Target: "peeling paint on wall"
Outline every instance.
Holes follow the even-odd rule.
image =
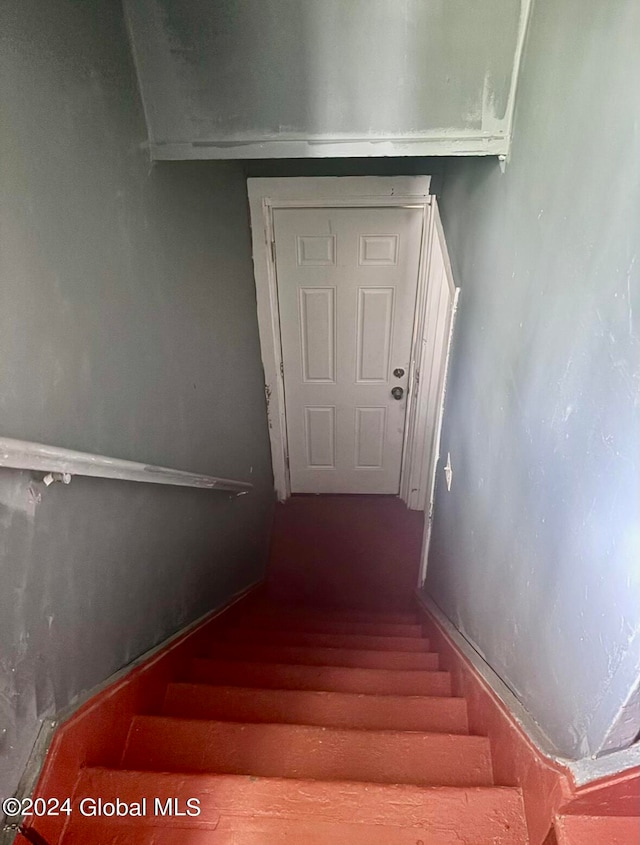
[[[440,155],[506,153],[508,142],[509,101],[513,94],[514,62],[526,18],[521,11],[527,1],[498,0],[470,3],[465,0],[323,0],[225,0],[214,5],[206,0],[185,3],[175,0],[126,0],[125,4],[154,154],[158,157],[227,157]]]

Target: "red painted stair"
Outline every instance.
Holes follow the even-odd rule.
[[[604,845],[638,845],[640,841],[640,817],[636,816],[586,815],[579,815],[567,814],[557,816],[555,823],[555,832],[558,845]]]
[[[85,795],[131,804],[146,802],[142,817],[69,816],[59,843],[65,845],[295,845],[527,845],[521,790],[494,785],[489,740],[469,733],[465,699],[452,697],[450,673],[439,670],[438,660],[412,614],[324,613],[261,605],[209,639],[195,637],[190,655],[177,669],[154,708],[134,715],[117,768],[89,766],[81,770],[75,788],[74,805]],[[199,814],[185,815],[189,797],[199,800]],[[169,798],[182,815],[161,814]]]
[[[377,651],[373,649],[331,648],[289,645],[256,645],[252,643],[223,643],[210,647],[211,657],[224,660],[259,661],[263,663],[296,663],[311,666],[346,666],[356,669],[426,669],[432,671],[438,671],[438,655],[428,651]]]
[[[185,680],[213,684],[219,683],[273,689],[317,690],[384,695],[389,694],[438,696],[447,696],[451,694],[451,679],[447,672],[429,671],[352,668],[340,666],[312,666],[300,664],[282,664],[215,660],[193,658],[187,666]]]
[[[369,611],[358,609],[343,610],[337,609],[319,609],[315,606],[289,605],[279,604],[275,605],[263,604],[261,607],[254,606],[249,614],[244,614],[241,618],[253,625],[265,624],[266,621],[275,622],[279,625],[286,625],[293,621],[298,624],[302,622],[307,630],[309,624],[314,622],[359,624],[388,625],[410,625],[415,626],[420,624],[417,613],[413,612],[397,613],[399,612]]]
[[[349,780],[427,785],[492,785],[492,778],[489,742],[482,737],[388,730],[384,731],[364,731],[360,729],[340,729],[306,725],[241,723],[180,719],[156,716],[139,716],[134,719],[123,761],[124,768],[146,770],[185,772],[216,772],[260,776],[328,780]]]
[[[275,645],[294,645],[315,648],[332,648],[366,650],[421,652],[429,652],[429,641],[412,635],[407,636],[366,633],[341,633],[340,630],[345,626],[339,625],[335,631],[309,632],[298,630],[273,630],[269,628],[233,628],[228,631],[227,637],[234,642],[247,642],[251,644],[259,643]],[[368,631],[372,632],[372,626],[367,626]]]
[[[245,617],[245,624],[230,629],[230,633],[236,637],[244,635],[254,640],[256,636],[256,629],[261,630],[261,636],[266,636],[270,633],[284,637],[293,634],[311,635],[346,636],[379,637],[382,646],[392,638],[423,640],[419,623],[391,623],[387,622],[373,623],[370,618],[350,621],[342,617],[330,618],[314,615],[306,619],[302,615],[287,613],[279,619],[275,616],[258,614],[254,617]]]
[[[341,728],[361,728],[373,730],[389,730],[439,732],[454,734],[468,734],[466,703],[462,698],[417,696],[375,695],[318,691],[249,688],[180,683],[173,683],[168,686],[163,709],[165,715],[196,719],[209,719],[260,723],[305,724]]]
[[[439,667],[438,655],[430,652],[402,651],[386,651],[370,649],[354,649],[330,647],[317,647],[285,645],[265,645],[246,643],[220,643],[211,649],[212,656],[226,660],[257,661],[268,663],[285,663],[322,666],[329,665],[356,668],[399,669],[419,669],[437,671]]]
[[[82,773],[78,786],[79,792],[86,795],[100,795],[130,803],[146,795],[149,809],[156,798],[163,807],[168,798],[175,798],[182,807],[192,795],[199,795],[201,811],[200,818],[182,820],[181,832],[186,843],[280,843],[375,843],[411,845],[422,840],[425,844],[450,845],[464,843],[506,845],[523,842],[520,795],[517,790],[499,787],[458,789],[445,787],[427,788],[399,785],[379,785],[357,782],[333,783],[274,778],[252,778],[223,775],[179,775],[117,771],[89,767]],[[146,829],[137,829],[126,819],[112,822],[112,837],[120,832],[122,839],[109,838],[108,843],[130,841],[135,843],[178,842],[172,819],[161,816],[153,818],[149,815],[146,819]],[[91,840],[91,832],[101,830],[101,820],[86,819],[74,826],[75,838],[66,835],[65,844]],[[149,829],[153,829],[154,840],[149,839]]]

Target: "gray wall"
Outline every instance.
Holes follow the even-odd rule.
[[[638,106],[640,7],[635,0],[535,0],[519,89],[511,160],[503,176],[495,160],[449,162],[442,195],[444,225],[456,275],[462,289],[442,441],[442,458],[451,453],[454,485],[448,494],[440,468],[427,590],[516,693],[561,754],[577,758],[630,740],[638,729],[638,708],[624,731],[609,730],[640,672],[638,580],[640,553],[638,469],[640,345]]]
[[[485,153],[491,140],[497,144],[494,151],[505,152],[509,126],[512,77],[521,24],[521,0],[484,0],[480,3],[457,0],[225,0],[126,0],[153,151],[157,157],[201,158],[360,155],[370,156],[441,154],[461,150]],[[344,142],[340,152],[330,150],[330,142]],[[421,148],[417,141],[430,142],[434,150]]]
[[[56,711],[173,632],[262,576],[273,497],[244,178],[239,164],[198,163],[149,165],[144,122],[121,10],[113,0],[11,0],[2,4],[0,64],[3,120],[0,180],[3,184],[0,299],[0,431],[4,435],[255,482],[255,492],[237,499],[215,492],[81,478],[46,489],[27,472],[0,471],[0,796],[12,793],[44,712]]]

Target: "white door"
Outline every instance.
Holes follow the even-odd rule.
[[[421,207],[273,209],[278,298],[280,320],[291,492],[296,493],[352,493],[395,494],[399,492],[408,385],[423,218]]]

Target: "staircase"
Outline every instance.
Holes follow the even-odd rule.
[[[465,699],[452,697],[450,675],[439,670],[439,656],[431,652],[414,615],[303,611],[273,605],[257,605],[210,639],[197,641],[192,653],[154,711],[133,717],[119,768],[84,767],[76,783],[74,804],[87,795],[135,807],[144,797],[148,803],[141,817],[85,817],[75,811],[68,819],[60,842],[64,845],[345,845],[524,845],[527,841],[520,789],[494,785],[489,740],[469,733]],[[187,815],[188,798],[199,800],[200,815]],[[184,815],[153,814],[170,806]]]
[[[557,845],[637,845],[640,841],[640,820],[637,815],[624,817],[605,815],[601,816],[582,814],[563,814],[556,817],[555,832]]]

